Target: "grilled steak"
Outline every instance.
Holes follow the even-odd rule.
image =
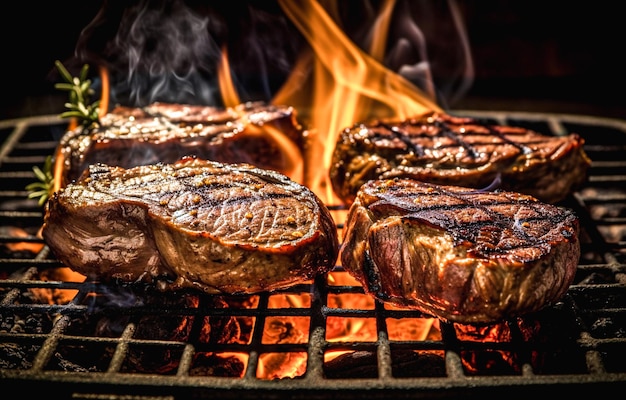
[[[456,117],[443,114],[431,113],[419,118],[397,121],[379,121],[368,124],[358,124],[346,129],[340,134],[335,147],[330,172],[330,177],[333,188],[338,197],[347,204],[351,204],[360,186],[369,180],[399,177],[446,185],[455,185],[476,188],[498,187],[502,189],[528,194],[545,202],[556,203],[562,200],[585,181],[590,161],[583,149],[583,139],[576,134],[559,137],[545,135],[519,127],[491,125],[475,119]]]
[[[173,164],[157,164],[126,169],[99,164],[93,164],[79,180],[54,193],[47,203],[42,234],[45,241],[59,260],[79,273],[99,280],[155,282],[163,291],[195,286],[208,293],[239,294],[279,289],[305,281],[332,268],[337,258],[339,246],[335,224],[328,210],[313,192],[279,173],[244,164],[226,164],[186,157]]]
[[[172,163],[184,156],[194,156],[219,162],[238,163],[248,163],[261,168],[274,170],[285,174],[290,164],[277,144],[278,140],[291,145],[295,152],[301,151],[303,138],[301,126],[297,123],[295,110],[291,107],[269,105],[258,101],[228,108],[162,103],[155,103],[142,108],[135,108],[119,106],[103,117],[99,127],[86,129],[81,127],[68,131],[60,140],[57,157],[63,157],[63,170],[60,187],[78,178],[89,165],[99,163],[126,168],[157,163]]]
[[[486,192],[455,186],[443,186],[406,179],[370,181],[362,186],[349,210],[344,230],[344,240],[340,255],[342,266],[363,284],[364,290],[379,299],[400,306],[419,310],[445,320],[462,323],[488,323],[536,311],[559,300],[565,293],[574,278],[580,253],[578,218],[568,209],[541,202],[532,197],[514,192],[500,191]]]

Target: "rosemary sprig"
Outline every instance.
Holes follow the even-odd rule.
[[[59,115],[63,118],[74,118],[85,128],[89,128],[100,124],[99,113],[100,99],[91,103],[91,98],[95,92],[91,86],[91,81],[88,77],[89,67],[86,63],[82,68],[78,77],[73,77],[61,62],[57,60],[55,62],[56,67],[66,82],[55,84],[55,88],[69,92],[69,99],[65,106],[68,110]],[[54,187],[54,175],[52,170],[53,160],[52,156],[48,156],[45,161],[43,168],[36,166],[32,168],[38,181],[29,184],[24,188],[29,192],[28,197],[32,199],[37,198],[39,206],[43,206],[52,192]]]
[[[32,167],[33,171],[38,179],[39,181],[28,184],[25,189],[29,191],[28,198],[32,199],[34,198],[38,198],[38,203],[41,207],[46,202],[54,186],[54,178],[52,170],[52,156],[48,156],[45,161],[42,169],[37,166]]]
[[[56,89],[69,91],[69,100],[64,106],[69,110],[59,114],[63,118],[75,118],[80,122],[83,127],[88,128],[95,124],[100,125],[99,112],[100,99],[91,103],[91,98],[95,92],[91,86],[91,81],[88,77],[89,67],[86,63],[81,70],[79,76],[73,77],[60,61],[56,59],[55,64],[59,72],[66,82],[54,84]]]

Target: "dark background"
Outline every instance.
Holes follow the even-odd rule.
[[[464,14],[475,70],[475,79],[469,91],[458,103],[450,105],[454,109],[466,109],[571,113],[626,118],[626,102],[624,94],[626,87],[624,53],[626,36],[624,18],[619,1],[501,1],[475,0],[459,2]],[[61,112],[66,96],[52,87],[59,79],[54,68],[54,59],[65,60],[71,58],[82,29],[93,19],[102,5],[100,1],[70,1],[26,2],[3,2],[0,8],[0,47],[3,81],[0,97],[0,120],[19,117]]]

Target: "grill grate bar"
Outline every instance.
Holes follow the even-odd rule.
[[[434,321],[418,311],[391,308],[371,299],[348,306],[342,299],[368,299],[358,284],[323,277],[275,293],[227,297],[228,307],[216,306],[216,297],[193,294],[157,300],[141,288],[125,286],[116,287],[74,279],[53,256],[37,234],[44,216],[35,199],[27,199],[26,185],[36,179],[31,168],[53,153],[64,124],[55,116],[0,121],[0,178],[5,182],[0,193],[0,313],[0,376],[7,388],[15,387],[26,395],[47,385],[61,398],[152,396],[175,398],[275,398],[286,393],[301,397],[379,398],[396,395],[402,398],[455,397],[462,395],[510,395],[512,389],[521,396],[543,393],[546,386],[558,386],[563,394],[580,395],[609,387],[626,388],[626,217],[626,122],[592,117],[549,114],[458,112],[504,124],[521,125],[556,136],[576,131],[587,140],[585,148],[593,161],[588,184],[565,203],[579,215],[581,222],[581,256],[574,284],[561,302],[527,318],[507,321],[493,331],[467,332],[461,325]],[[288,363],[300,356],[305,357],[294,378],[274,380],[260,375],[273,363]],[[226,332],[233,319],[249,336],[247,340],[233,342],[207,339],[218,325]],[[300,335],[298,340],[267,341],[273,325]],[[337,328],[360,326],[345,337],[337,337]],[[338,264],[332,274],[338,278],[347,275]],[[220,356],[223,364],[210,364],[214,356]],[[420,339],[408,334],[420,327]],[[246,356],[241,361],[232,358],[233,353]],[[331,207],[340,216],[342,207]],[[369,329],[374,336],[360,335]],[[504,340],[492,340],[495,334]]]

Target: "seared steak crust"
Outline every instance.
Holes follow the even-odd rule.
[[[363,185],[349,211],[345,225],[343,246],[340,255],[342,266],[363,284],[364,290],[379,299],[402,307],[413,308],[445,320],[463,323],[488,323],[538,310],[559,300],[566,292],[574,277],[580,253],[578,218],[570,210],[545,203],[527,195],[503,191],[490,192],[469,190],[463,187],[438,185],[407,179],[371,181]]]
[[[158,163],[172,163],[184,156],[194,156],[219,162],[238,163],[248,163],[258,167],[286,173],[290,166],[272,134],[281,134],[296,152],[302,150],[303,142],[302,127],[297,123],[295,110],[291,107],[271,105],[260,102],[252,102],[229,108],[163,103],[155,103],[142,108],[118,107],[102,117],[100,127],[86,129],[79,127],[66,133],[60,140],[58,154],[64,159],[61,187],[78,178],[89,165],[99,163],[127,168]]]
[[[192,158],[185,158],[173,164],[157,164],[126,169],[99,164],[92,165],[82,178],[55,193],[47,203],[42,234],[45,241],[60,261],[81,274],[101,280],[158,282],[158,287],[165,291],[186,287],[196,287],[208,293],[251,293],[282,288],[305,281],[334,267],[339,248],[336,226],[327,208],[313,192],[279,173],[243,164],[225,164]]]
[[[496,186],[501,189],[525,193],[549,203],[555,203],[562,200],[585,181],[590,162],[583,149],[583,139],[576,134],[558,137],[545,135],[519,127],[491,125],[474,119],[450,116],[445,114],[431,113],[419,118],[400,121],[377,121],[370,124],[358,124],[345,130],[340,134],[335,147],[330,172],[330,177],[333,188],[338,197],[347,204],[351,204],[360,186],[369,180],[401,177],[439,184],[464,186],[478,189]]]

